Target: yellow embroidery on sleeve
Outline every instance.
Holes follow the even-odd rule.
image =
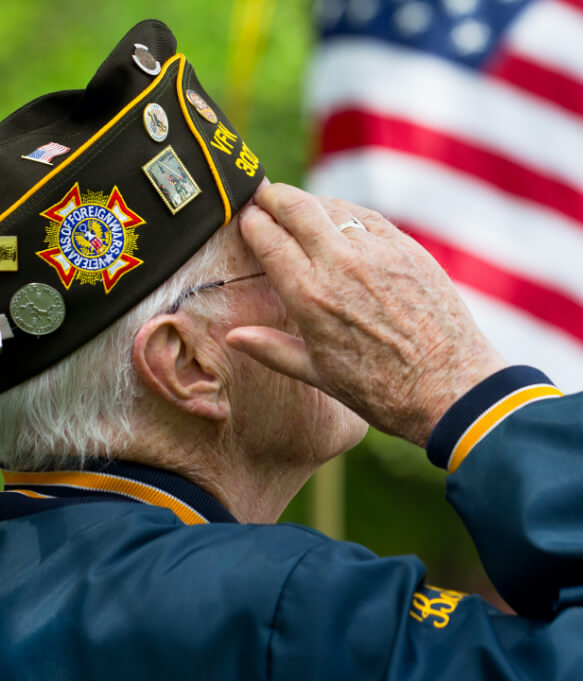
[[[425,620],[429,620],[435,628],[444,628],[450,623],[450,616],[457,608],[460,601],[466,594],[456,591],[442,589],[425,585],[425,589],[438,593],[437,597],[431,598],[420,591],[414,593],[412,601],[412,609],[408,612],[413,618],[420,622]]]

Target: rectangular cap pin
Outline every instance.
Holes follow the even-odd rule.
[[[0,236],[0,272],[13,272],[18,271],[18,259],[17,236]]]

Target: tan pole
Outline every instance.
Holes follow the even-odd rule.
[[[343,539],[345,535],[345,460],[343,456],[339,456],[324,465],[314,476],[312,487],[313,501],[313,526],[318,530],[335,539]]]

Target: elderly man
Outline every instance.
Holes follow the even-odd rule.
[[[548,449],[529,440],[532,466],[523,452],[508,456],[519,434],[527,439],[532,420],[545,415],[558,390],[535,369],[507,367],[478,331],[445,274],[425,252],[379,216],[347,203],[318,200],[290,187],[260,185],[263,174],[258,161],[203,89],[164,25],[144,21],[123,39],[84,91],[57,93],[35,101],[0,124],[0,153],[7,171],[1,196],[0,323],[3,351],[0,357],[0,457],[5,467],[5,490],[0,496],[0,662],[3,679],[549,679],[575,679],[580,675],[580,533],[565,511],[581,511],[574,485],[580,475],[566,453],[555,452],[556,477],[549,476]],[[361,547],[332,541],[306,528],[270,524],[320,463],[356,444],[367,424],[342,402],[382,429],[428,446],[430,457],[443,466],[450,457],[451,495],[475,537],[494,580],[517,609],[540,619],[504,616],[478,598],[426,585],[423,565],[414,557],[380,559]]]

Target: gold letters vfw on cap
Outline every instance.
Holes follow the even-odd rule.
[[[0,236],[0,272],[14,272],[18,271],[18,255],[17,236]]]

